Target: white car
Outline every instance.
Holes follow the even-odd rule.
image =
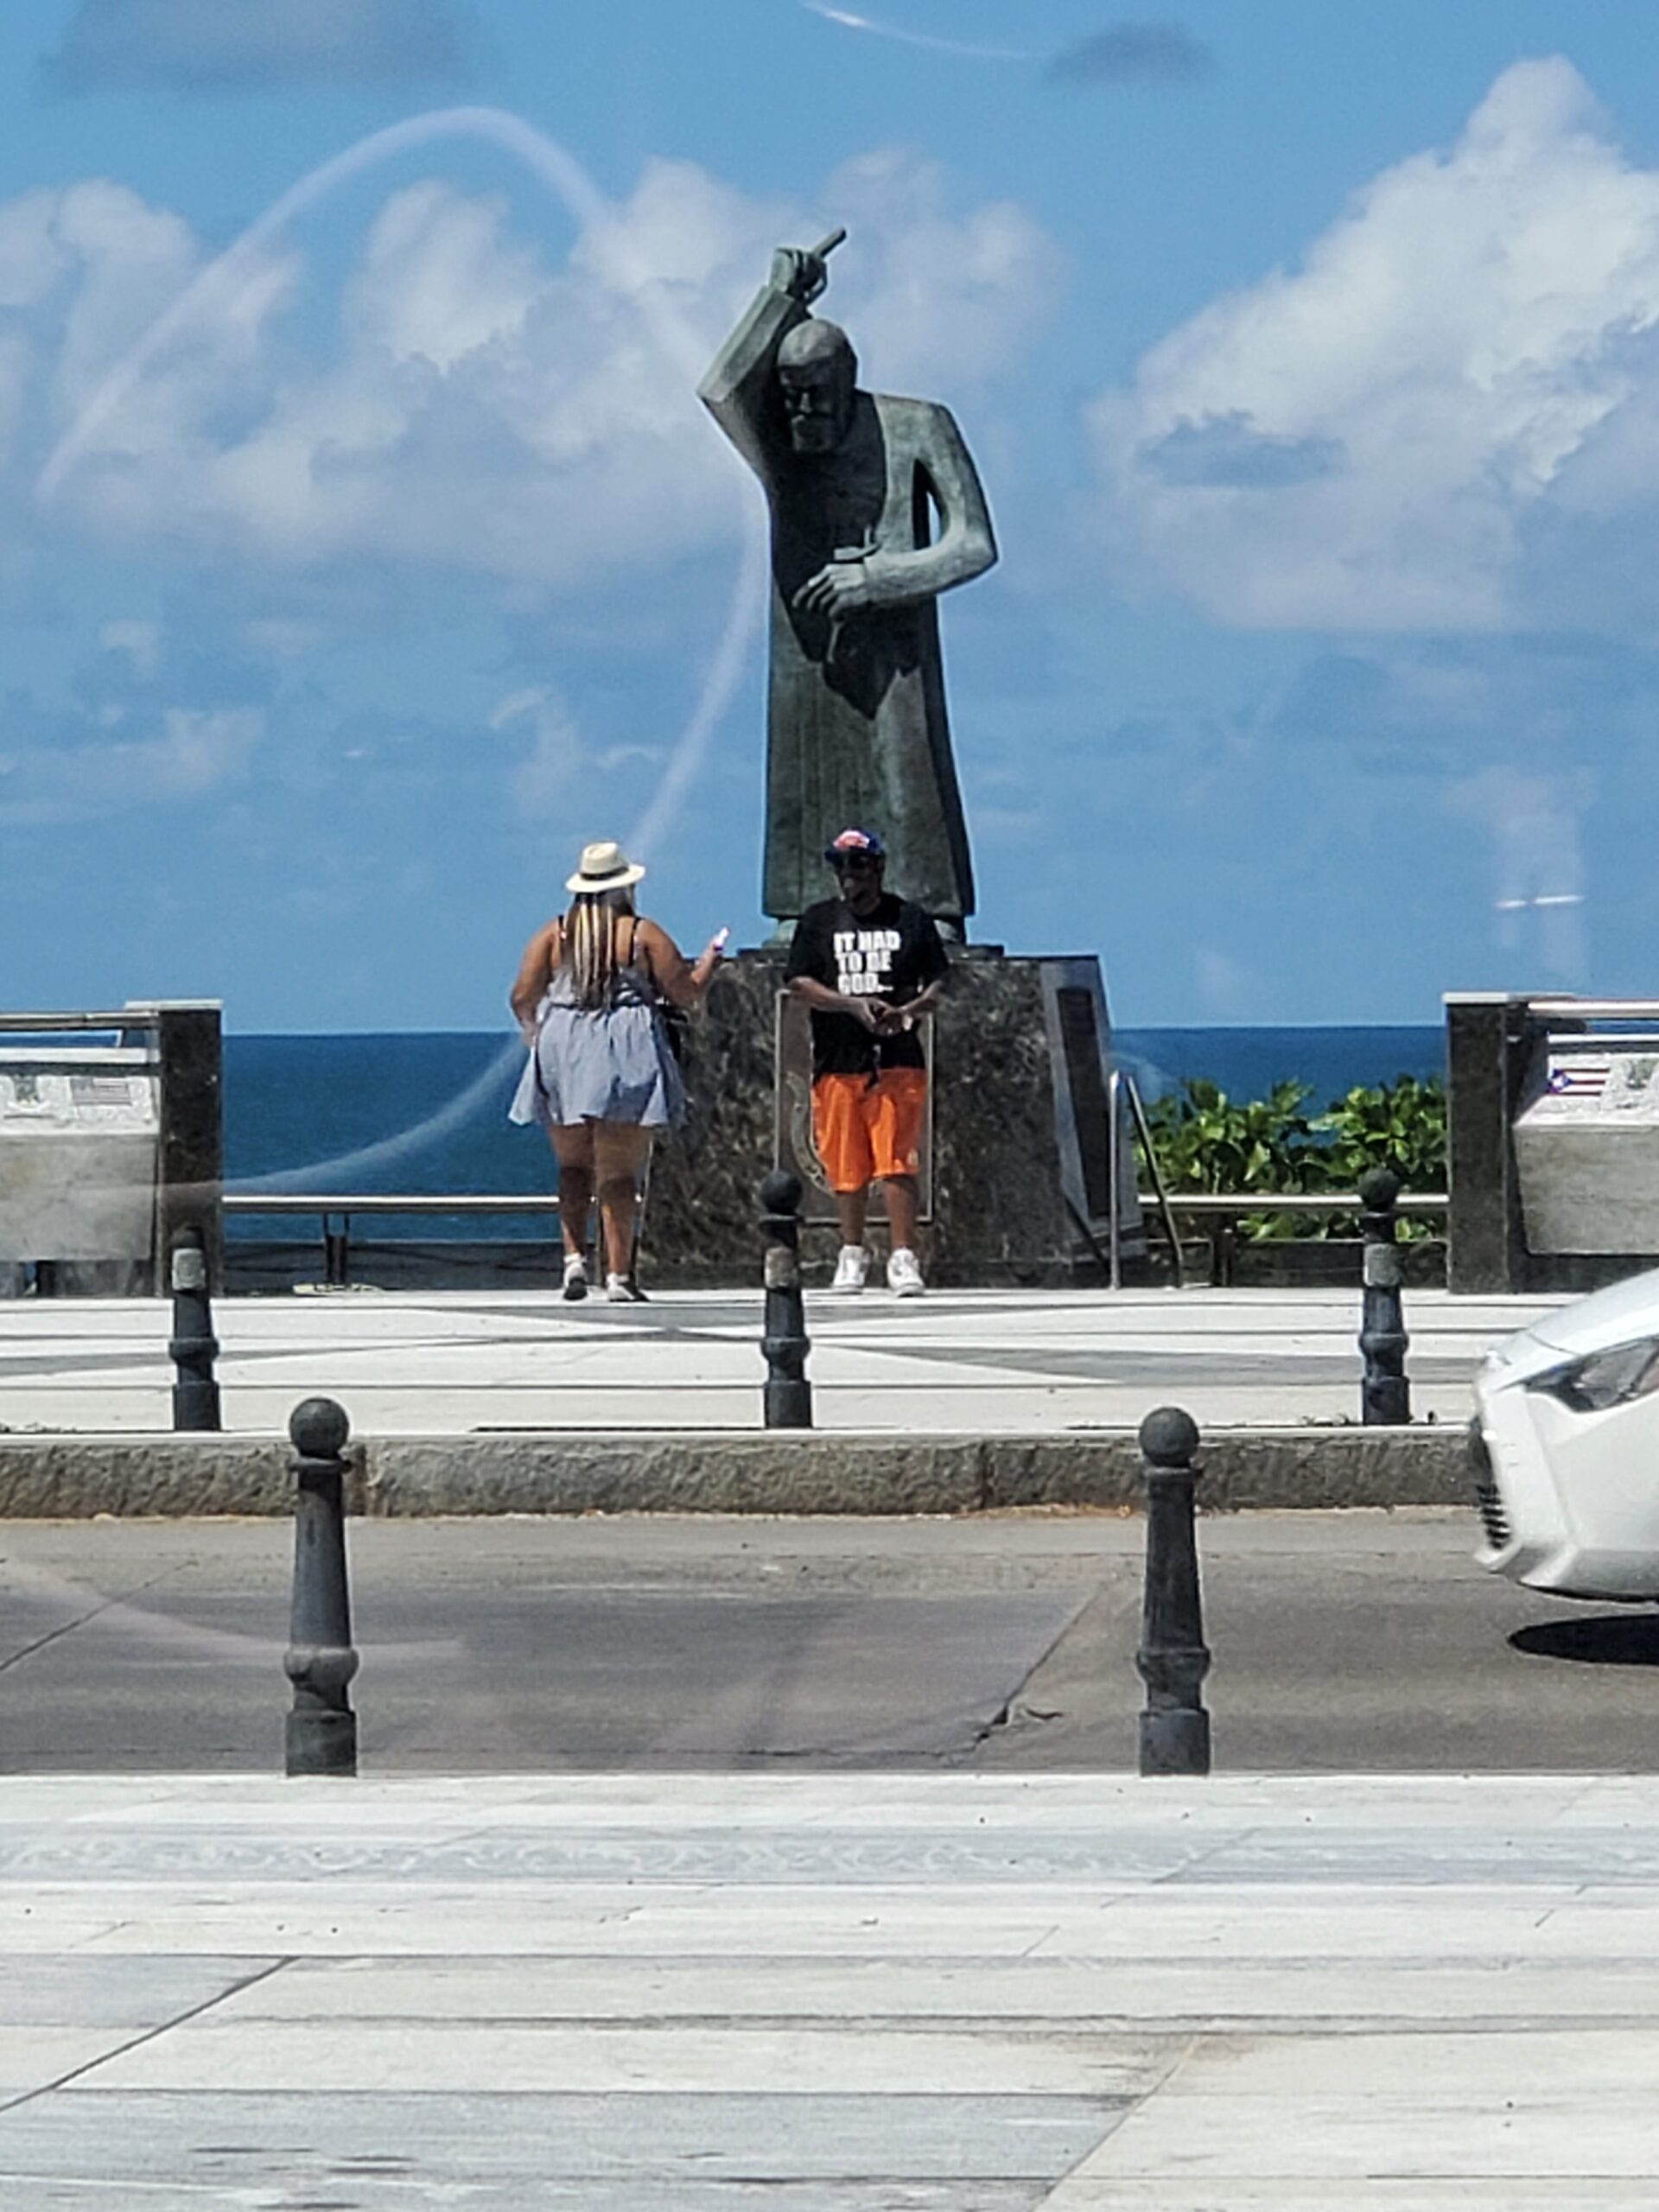
[[[1506,1339],[1490,1354],[1476,1377],[1477,1416],[1471,1430],[1476,1496],[1485,1535],[1478,1562],[1529,1587],[1577,1598],[1629,1601],[1659,1599],[1659,1271],[1653,1270],[1586,1297]]]

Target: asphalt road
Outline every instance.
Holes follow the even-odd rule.
[[[678,1518],[355,1522],[351,1534],[364,1771],[882,1766],[1121,1770],[1135,1764],[1141,1524],[1114,1516],[1034,1515],[935,1522]],[[1217,1766],[1235,1770],[1645,1770],[1659,1765],[1659,1611],[1547,1600],[1484,1575],[1470,1562],[1474,1522],[1463,1514],[1351,1512],[1207,1519],[1201,1529]],[[283,1522],[95,1522],[0,1526],[0,1770],[272,1770],[281,1766],[290,1532]]]

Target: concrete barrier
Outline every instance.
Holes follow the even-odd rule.
[[[801,1515],[948,1515],[1027,1507],[1140,1510],[1144,1496],[1136,1432],[1127,1429],[1048,1436],[938,1435],[926,1438],[828,1432],[579,1434],[568,1432],[366,1439],[350,1446],[347,1510],[372,1516],[666,1512]],[[286,1515],[293,1505],[284,1439],[178,1433],[114,1437],[0,1434],[0,1519]],[[1408,1428],[1205,1429],[1200,1455],[1206,1511],[1462,1504],[1471,1497],[1464,1430],[1427,1424]]]

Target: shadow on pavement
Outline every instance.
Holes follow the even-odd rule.
[[[1638,1614],[1599,1615],[1530,1624],[1513,1631],[1508,1639],[1513,1648],[1526,1656],[1592,1664],[1634,1668],[1659,1667],[1659,1611]]]

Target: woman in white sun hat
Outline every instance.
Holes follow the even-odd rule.
[[[587,1295],[586,1246],[588,1215],[596,1195],[602,1225],[607,1298],[619,1302],[644,1296],[632,1281],[638,1181],[656,1129],[672,1124],[683,1113],[685,1094],[659,1015],[664,1001],[687,1009],[699,1002],[720,960],[724,931],[690,964],[659,925],[634,912],[633,887],[646,872],[610,840],[587,844],[566,887],[575,895],[569,912],[538,930],[526,947],[509,1000],[531,1055],[510,1111],[512,1122],[544,1127],[558,1161],[566,1299]]]

